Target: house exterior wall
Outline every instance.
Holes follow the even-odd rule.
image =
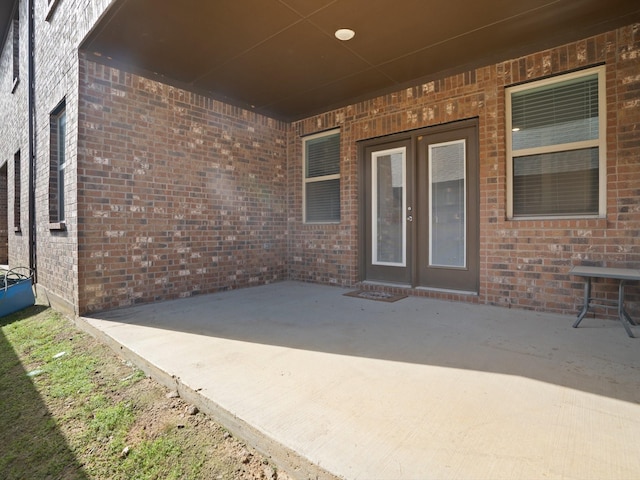
[[[22,209],[20,227],[18,231],[13,228],[14,224],[14,155],[20,150],[23,167],[27,163],[29,142],[28,131],[28,95],[27,54],[28,49],[27,26],[27,1],[22,1],[18,3],[19,26],[19,82],[14,87],[13,68],[13,26],[11,29],[3,46],[0,61],[0,129],[0,164],[6,165],[6,173],[3,177],[6,193],[2,197],[7,200],[6,211],[6,230],[3,235],[2,246],[8,254],[7,262],[13,267],[18,266],[29,266],[28,235],[27,211],[26,207],[28,194],[26,169],[22,172],[21,205]]]
[[[7,196],[8,192],[8,188],[7,168],[5,163],[5,166],[0,166],[0,264],[4,265],[8,264],[8,201]]]
[[[52,3],[45,0],[35,0],[35,13],[36,117],[36,241],[38,285],[54,306],[78,313],[79,294],[78,287],[78,273],[77,170],[78,68],[78,47],[81,41],[95,24],[112,0],[66,0]],[[64,230],[50,224],[49,209],[50,143],[50,115],[63,99],[66,103],[66,115],[67,121],[66,146]],[[22,168],[29,168],[25,155]],[[28,179],[27,170],[21,177]],[[27,218],[26,209],[22,217]]]
[[[77,274],[76,172],[78,65],[78,44],[113,0],[67,0],[59,2],[34,0],[35,49],[35,131],[34,154],[36,163],[35,176],[35,236],[37,257],[38,289],[53,305],[68,311],[77,311],[78,297]],[[0,61],[0,110],[3,120],[0,124],[0,162],[7,162],[7,214],[9,263],[11,267],[29,266],[29,242],[31,226],[29,222],[29,102],[28,27],[29,21],[28,0],[19,0],[19,82],[12,91],[13,77],[12,57],[13,45],[11,32],[4,44]],[[67,160],[65,201],[66,230],[51,229],[49,222],[49,175],[50,153],[49,114],[65,98],[68,122],[66,140]],[[20,150],[21,179],[20,220],[19,228],[14,228],[14,154]]]
[[[288,124],[254,114],[190,92],[96,63],[77,50],[79,44],[114,0],[66,0],[58,2],[35,0],[36,52],[36,238],[38,285],[56,307],[82,313],[288,279],[353,287],[360,282],[360,191],[358,141],[476,117],[479,126],[480,218],[480,286],[478,296],[419,290],[412,294],[561,313],[575,313],[582,298],[582,281],[567,274],[571,265],[639,266],[640,258],[640,25],[633,25],[553,49],[455,75],[430,80],[416,86]],[[607,215],[596,219],[508,220],[506,214],[505,87],[598,64],[607,65]],[[29,154],[27,0],[20,0],[20,81],[13,91],[11,34],[0,56],[0,165],[6,164],[8,262],[13,266],[28,265]],[[341,130],[341,223],[308,226],[302,222],[303,136],[335,128]],[[49,115],[63,98],[68,108],[65,229],[49,223]],[[19,229],[13,229],[14,154],[21,151],[21,220]],[[640,291],[636,285],[629,285],[630,312],[640,311]],[[597,287],[613,299],[617,294],[615,282],[600,282]]]
[[[478,118],[480,163],[480,287],[478,296],[417,290],[412,293],[419,295],[560,313],[575,313],[582,299],[583,281],[567,275],[571,266],[585,264],[637,268],[640,263],[640,24],[631,26],[527,56],[431,81],[387,95],[293,123],[290,141],[289,186],[292,207],[289,214],[290,242],[290,275],[292,279],[351,286],[362,279],[358,267],[358,201],[365,193],[358,190],[357,141],[470,118]],[[508,220],[506,214],[505,87],[598,64],[606,64],[607,128],[607,218],[536,220]],[[305,225],[302,221],[302,136],[337,127],[342,131],[342,220],[340,225]],[[636,286],[627,288],[631,311],[639,311],[640,294]],[[616,282],[604,282],[597,287],[609,298],[617,298]]]
[[[96,63],[80,57],[78,186],[79,262],[80,311],[85,312],[261,284],[287,278],[286,209],[287,125],[208,98]]]
[[[344,109],[292,124],[289,137],[288,186],[289,205],[288,218],[288,255],[290,278],[300,281],[320,283],[341,286],[352,286],[358,279],[358,247],[357,243],[358,209],[358,172],[356,139],[351,130],[346,124]],[[302,138],[307,135],[335,128],[340,127],[341,156],[340,179],[341,218],[339,223],[316,224],[303,222],[303,145]]]

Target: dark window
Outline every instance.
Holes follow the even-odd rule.
[[[21,159],[20,150],[14,154],[14,229],[19,230],[21,226]]]
[[[304,140],[304,201],[305,223],[335,223],[340,221],[340,134],[334,131],[326,133],[315,135]]]
[[[64,174],[66,163],[66,109],[64,100],[52,113],[50,119],[50,161],[49,184],[49,204],[50,222],[55,223],[65,221],[64,209],[65,205],[64,198],[65,189]]]

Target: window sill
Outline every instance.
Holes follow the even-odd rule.
[[[342,221],[317,221],[315,222],[303,222],[303,225],[313,226],[332,225],[340,225]]]
[[[52,231],[67,231],[66,224],[63,220],[62,222],[50,222],[49,225],[49,230]]]
[[[589,215],[577,215],[541,216],[515,216],[506,218],[509,221],[543,221],[566,220],[591,220],[606,219],[606,216],[603,216],[595,214],[591,214]]]

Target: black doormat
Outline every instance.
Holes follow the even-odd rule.
[[[357,298],[373,300],[387,302],[394,302],[407,297],[407,295],[398,294],[394,294],[386,292],[376,291],[366,291],[359,290],[351,292],[346,293],[343,295]]]

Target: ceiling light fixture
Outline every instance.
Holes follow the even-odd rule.
[[[335,33],[335,37],[340,40],[343,41],[347,41],[352,39],[355,35],[355,31],[345,28],[341,28],[343,29],[338,29]]]

